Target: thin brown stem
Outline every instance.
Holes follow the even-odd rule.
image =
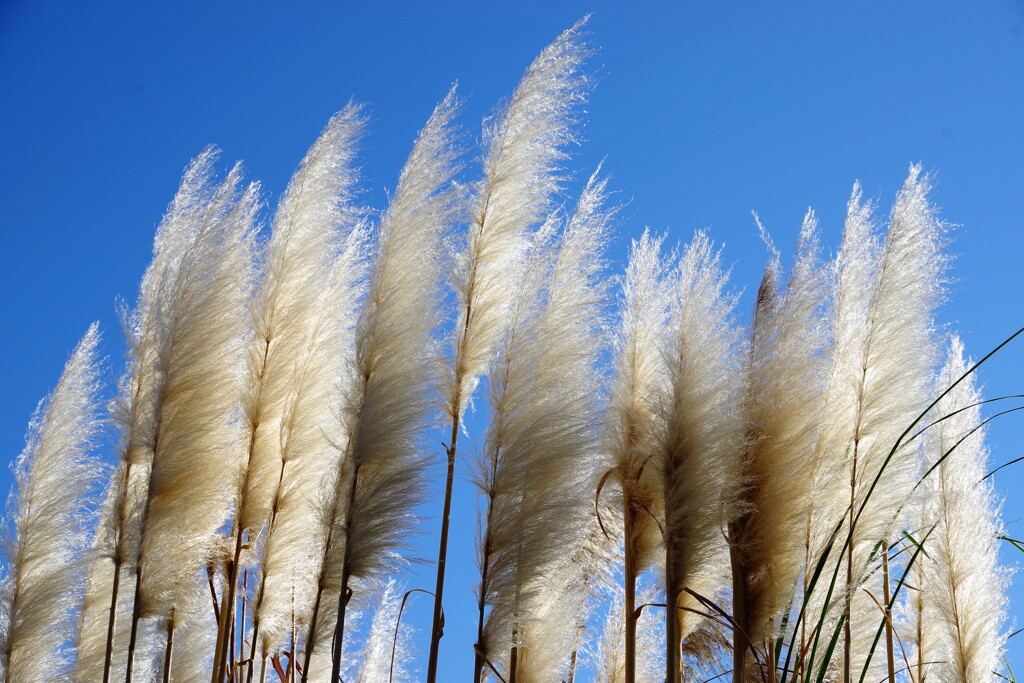
[[[635,513],[630,496],[627,493],[624,497],[624,536],[625,540],[624,585],[624,616],[625,644],[624,679],[625,683],[634,683],[636,672],[636,639],[637,635],[636,590],[637,562],[635,540]]]
[[[733,631],[733,683],[744,683],[747,652],[750,645],[747,634],[748,628],[748,619],[746,595],[746,574],[738,548],[737,541],[737,531],[738,523],[730,523],[730,556],[732,575],[733,611],[732,618],[734,626]]]
[[[227,627],[227,623],[233,621],[234,600],[236,591],[237,575],[245,530],[241,525],[241,514],[246,508],[246,493],[249,487],[249,466],[254,455],[256,440],[256,432],[260,424],[259,414],[249,425],[249,437],[248,454],[240,492],[241,496],[232,525],[232,535],[235,540],[233,557],[228,567],[228,590],[225,598],[226,614],[219,620],[214,669],[213,683],[219,683],[224,677],[226,665],[224,653]],[[258,406],[270,350],[270,339],[265,337],[260,371],[257,380],[259,388],[255,399]]]
[[[321,573],[321,580],[315,598],[311,614],[310,623],[306,639],[303,666],[301,674],[301,683],[307,683],[311,662],[312,649],[315,644],[315,638],[324,587],[323,584],[323,570]],[[325,557],[331,540],[331,535],[329,533],[327,543],[325,546]]]
[[[442,605],[446,564],[450,515],[455,471],[455,462],[458,434],[458,407],[454,406],[456,415],[453,419],[450,440],[450,444],[447,448],[447,469],[441,528],[434,595],[435,595],[427,679],[428,683],[436,683],[436,673],[438,662],[440,640],[443,635]]]
[[[167,619],[166,637],[166,641],[163,672],[163,683],[169,683],[171,678],[171,669],[173,648],[174,620],[174,611],[172,607],[171,616]]]
[[[113,642],[116,622],[117,606],[117,601],[119,592],[121,568],[121,561],[118,555],[115,553],[114,564],[114,575],[113,579],[111,601],[109,611],[107,635],[107,639],[105,649],[105,654],[103,678],[103,683],[109,683],[111,665],[113,650]]]
[[[517,683],[518,657],[518,647],[514,644],[511,649],[510,658],[509,683]]]
[[[679,666],[680,641],[679,626],[677,611],[674,607],[678,604],[679,592],[674,589],[675,583],[674,573],[669,567],[666,570],[667,604],[670,608],[666,610],[666,683],[676,683]]]
[[[296,629],[294,603],[294,585],[292,588],[292,610],[291,614],[289,663],[288,670],[288,683],[294,683],[296,660]]]
[[[238,655],[244,657],[245,652],[246,612],[246,601],[248,570],[247,568],[243,570],[242,588],[243,587],[242,595],[239,600],[240,624],[238,642]],[[236,669],[236,661],[232,660],[232,680],[234,677],[234,673]]]
[[[141,562],[137,562],[135,570],[135,582],[132,619],[127,657],[127,659],[125,683],[131,683],[133,671],[134,658],[137,638],[137,630],[138,624],[141,614]]]
[[[349,566],[351,542],[351,526],[353,515],[347,514],[344,530],[345,534],[344,542],[345,546],[342,562],[342,569],[337,616],[332,651],[332,672],[331,681],[337,681],[340,677],[340,672],[345,621],[347,603],[351,593],[348,587],[348,582],[350,577]],[[351,511],[354,506],[359,473],[359,467],[357,463],[352,474],[348,502],[348,510]]]
[[[578,652],[578,648],[574,648],[571,653],[570,658],[570,662],[567,679],[566,683],[574,683],[575,672],[577,663]]]

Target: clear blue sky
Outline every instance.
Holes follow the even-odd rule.
[[[886,212],[912,160],[938,173],[934,198],[955,229],[952,294],[939,315],[945,329],[961,333],[971,354],[980,356],[1024,323],[1024,2],[772,3],[655,4],[598,2],[456,3],[269,3],[259,2],[46,3],[5,1],[0,10],[0,292],[6,292],[0,364],[0,450],[12,460],[22,448],[25,425],[38,399],[54,385],[67,355],[90,321],[100,319],[114,369],[123,350],[114,309],[117,298],[133,301],[159,219],[188,160],[209,142],[223,147],[225,160],[244,159],[250,176],[262,180],[271,207],[304,153],[331,114],[352,98],[369,104],[373,122],[363,155],[368,200],[380,207],[420,126],[453,80],[470,99],[463,122],[476,137],[481,117],[511,92],[525,66],[559,32],[590,10],[596,83],[574,168],[585,176],[602,158],[628,208],[611,253],[619,270],[629,241],[649,225],[684,241],[700,226],[724,243],[748,309],[765,257],[749,212],[754,209],[788,254],[807,206],[817,209],[829,248],[838,243],[846,201],[855,178]],[[443,670],[468,678],[473,638],[473,496],[467,484],[456,490]],[[1024,392],[1024,343],[1017,343],[981,373],[988,395]],[[1023,463],[997,474],[1008,534],[1024,537]],[[991,429],[992,461],[998,463],[1023,455],[1024,421],[1010,416]],[[1017,579],[1012,613],[1024,622],[1024,589]],[[1011,643],[1011,662],[1024,668],[1023,635]],[[430,608],[425,599],[412,607],[413,621],[423,625]],[[414,582],[429,588],[430,570]]]

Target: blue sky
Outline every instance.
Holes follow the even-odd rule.
[[[512,90],[530,60],[563,29],[590,11],[596,85],[571,167],[583,178],[603,159],[626,210],[610,254],[619,271],[630,239],[650,225],[684,242],[700,226],[722,243],[747,309],[765,258],[750,212],[756,210],[785,254],[790,252],[806,207],[817,210],[829,249],[838,243],[845,206],[854,179],[886,212],[912,161],[938,174],[933,198],[955,228],[949,302],[939,312],[943,330],[960,332],[970,354],[981,356],[1024,323],[1024,163],[1024,2],[952,3],[706,3],[701,6],[647,3],[363,3],[165,2],[126,4],[9,2],[0,5],[0,290],[6,292],[0,365],[0,449],[12,460],[23,446],[25,425],[37,401],[53,386],[70,349],[92,320],[100,319],[113,368],[119,367],[122,350],[114,302],[133,299],[148,258],[152,235],[186,162],[209,142],[221,146],[225,160],[243,159],[251,177],[261,180],[271,207],[327,118],[351,98],[368,104],[372,122],[362,155],[367,201],[381,207],[419,127],[454,80],[468,100],[463,121],[473,140],[479,136],[479,120]],[[443,669],[468,677],[472,641],[473,497],[464,483],[456,490]],[[1024,342],[996,357],[981,375],[989,396],[1024,391]],[[1008,534],[1024,537],[1024,463],[996,474]],[[992,460],[996,464],[1023,455],[1024,421],[1008,416],[990,429]],[[1012,612],[1024,622],[1024,590],[1017,579]],[[1011,663],[1024,667],[1023,636],[1010,644]],[[411,614],[421,625],[430,608],[424,600]],[[430,571],[415,581],[428,588]]]

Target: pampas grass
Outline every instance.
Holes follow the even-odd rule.
[[[238,501],[234,524],[234,555],[228,562],[228,587],[223,604],[218,646],[218,677],[226,676],[227,651],[244,541],[260,549],[251,563],[254,589],[251,658],[258,650],[268,657],[272,646],[286,643],[294,620],[301,626],[307,625],[318,571],[314,561],[322,553],[323,535],[313,532],[319,519],[316,505],[325,480],[337,467],[339,393],[348,381],[353,342],[354,313],[365,270],[366,231],[361,210],[354,206],[356,175],[354,167],[355,148],[365,123],[360,107],[351,104],[333,117],[305,157],[276,212],[261,285],[255,304],[255,332],[249,354],[249,394],[246,402],[248,455],[239,476]]]
[[[102,474],[101,465],[91,452],[100,425],[96,409],[99,386],[98,327],[94,324],[75,348],[54,391],[38,407],[29,428],[26,447],[15,463],[15,488],[10,497],[5,528],[8,551],[7,566],[0,585],[0,676],[6,681],[65,681],[73,655],[67,646],[74,632],[75,612],[80,603],[83,572],[83,541],[87,536],[89,498]]]
[[[647,232],[634,242],[624,274],[612,274],[605,258],[619,210],[608,205],[613,183],[598,169],[570,206],[563,192],[576,182],[566,155],[588,82],[581,21],[540,53],[506,104],[485,124],[481,177],[467,182],[455,89],[437,105],[415,142],[385,212],[361,206],[356,157],[367,116],[353,103],[331,118],[292,178],[261,241],[263,198],[236,165],[220,178],[216,150],[208,147],[190,164],[160,226],[134,309],[123,313],[128,353],[110,410],[116,438],[101,437],[95,326],[77,347],[59,384],[32,421],[9,504],[8,560],[0,589],[0,676],[6,681],[361,681],[410,681],[424,665],[428,682],[454,676],[438,668],[452,492],[467,410],[481,381],[487,390],[478,439],[468,443],[479,503],[477,641],[452,653],[474,667],[472,682],[711,681],[731,675],[736,683],[993,680],[1004,645],[1006,571],[997,563],[998,504],[985,477],[984,404],[958,341],[941,372],[933,320],[945,277],[944,228],[929,200],[929,177],[912,165],[883,233],[872,204],[855,185],[838,256],[823,255],[815,213],[806,216],[789,273],[763,227],[769,258],[748,327],[740,325],[728,267],[733,257],[702,231],[679,251]],[[410,627],[425,587],[406,584],[420,519],[442,502],[432,621],[427,629]],[[92,456],[92,443],[112,443],[109,469]],[[443,498],[435,455],[446,459]],[[449,608],[448,623],[473,618]]]
[[[572,578],[573,554],[585,541],[582,515],[591,511],[591,498],[579,494],[592,489],[600,431],[594,398],[598,385],[592,362],[600,348],[604,286],[598,277],[611,214],[603,205],[606,185],[594,174],[552,249],[549,272],[543,265],[550,221],[540,234],[537,257],[529,270],[545,276],[523,294],[528,297],[521,307],[531,312],[518,326],[498,362],[507,364],[498,393],[505,401],[495,412],[506,418],[501,433],[494,433],[487,449],[498,461],[497,474],[503,481],[492,490],[499,507],[491,506],[481,558],[487,592],[483,601],[492,605],[479,646],[492,663],[504,662],[514,646],[521,658],[517,665],[526,681],[568,666],[575,632],[574,619],[556,620],[544,613],[565,610],[566,602],[550,603]]]
[[[214,194],[174,275],[166,299],[160,301],[160,319],[164,332],[158,355],[162,382],[151,449],[151,470],[141,518],[141,542],[137,554],[133,630],[140,618],[157,617],[175,625],[175,613],[180,611],[216,545],[216,532],[226,519],[241,457],[239,402],[243,386],[244,344],[249,331],[246,305],[252,289],[254,217],[257,206],[258,186],[240,190],[240,169],[236,166]],[[129,641],[128,679],[132,673],[132,645]]]
[[[669,295],[666,266],[660,253],[663,238],[654,238],[646,230],[640,240],[633,243],[620,297],[619,324],[615,340],[614,375],[607,406],[607,477],[618,485],[623,523],[624,564],[623,571],[622,621],[624,650],[623,674],[635,668],[636,618],[636,583],[638,574],[654,564],[661,541],[657,519],[661,512],[657,459],[657,435],[663,431],[663,415],[658,406],[659,392],[666,379],[667,368],[662,350],[666,341]]]
[[[529,243],[528,231],[544,217],[563,181],[559,165],[567,157],[564,149],[573,139],[571,129],[575,108],[584,98],[584,79],[580,68],[586,53],[580,33],[586,18],[563,33],[537,57],[520,82],[508,104],[485,128],[483,177],[475,189],[470,211],[470,223],[466,246],[458,255],[451,283],[458,297],[458,315],[453,332],[443,405],[452,426],[447,449],[447,479],[441,519],[431,646],[427,677],[429,683],[435,683],[440,639],[449,519],[459,431],[464,412],[506,326],[506,315],[511,306],[522,257]]]
[[[817,223],[812,212],[807,214],[802,228],[794,264],[785,290],[781,292],[782,267],[780,257],[761,228],[772,253],[759,290],[752,324],[746,402],[748,442],[741,467],[743,482],[741,513],[730,529],[730,548],[734,565],[734,602],[743,602],[743,614],[733,613],[738,625],[734,632],[735,650],[758,649],[761,662],[774,661],[774,642],[806,561],[804,531],[806,518],[815,507],[814,477],[793,476],[793,472],[813,472],[819,425],[823,419],[824,389],[828,364],[827,329],[822,313],[829,283],[818,253]],[[744,666],[754,661],[748,654]]]
[[[924,478],[922,522],[935,526],[927,544],[928,555],[922,559],[919,628],[928,635],[918,637],[919,662],[928,662],[928,680],[947,681],[974,681],[993,680],[993,672],[998,671],[1005,635],[1000,632],[1006,608],[1007,571],[998,565],[996,542],[1001,533],[996,495],[990,482],[985,480],[987,453],[980,424],[980,394],[971,375],[942,398],[934,410],[941,422],[929,429],[925,465],[932,471]],[[968,367],[960,339],[952,338],[947,359],[935,385],[941,393],[966,374]]]
[[[395,196],[381,222],[366,298],[356,329],[353,382],[342,409],[343,448],[338,472],[322,514],[328,526],[317,595],[306,643],[304,681],[310,675],[311,655],[317,643],[326,641],[333,632],[333,680],[339,677],[349,579],[376,577],[401,563],[397,551],[411,528],[412,511],[423,496],[422,475],[428,461],[421,444],[422,434],[433,415],[432,405],[422,399],[436,391],[440,381],[433,345],[440,311],[436,303],[441,281],[442,247],[455,211],[451,187],[458,154],[453,123],[458,104],[453,90],[435,109],[415,144],[401,176]],[[333,630],[319,631],[332,621],[318,615],[328,581],[336,592],[337,607]]]
[[[739,479],[739,455],[744,447],[745,431],[742,417],[736,420],[746,379],[740,367],[741,336],[731,320],[736,298],[726,293],[726,274],[707,234],[699,231],[682,255],[673,277],[670,316],[670,339],[667,345],[668,381],[663,398],[664,428],[658,448],[664,509],[666,620],[666,680],[678,682],[680,644],[699,624],[700,597],[712,600],[723,587],[729,574],[728,551],[722,530],[735,515],[735,502],[739,488],[747,484]]]

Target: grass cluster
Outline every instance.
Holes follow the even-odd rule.
[[[997,563],[998,503],[987,474],[982,400],[960,341],[938,334],[933,313],[944,297],[946,228],[928,198],[930,179],[913,165],[886,221],[855,185],[838,254],[822,254],[816,217],[808,212],[789,269],[763,228],[768,260],[749,327],[741,326],[721,251],[704,231],[677,249],[649,232],[633,243],[625,274],[614,274],[604,255],[618,218],[602,168],[595,170],[577,200],[564,203],[568,150],[588,88],[581,21],[539,54],[505,105],[485,122],[477,180],[466,183],[467,151],[455,88],[437,105],[415,142],[386,209],[376,214],[359,204],[358,147],[366,117],[354,103],[335,115],[310,149],[264,230],[260,188],[236,166],[220,178],[216,150],[204,150],[189,166],[159,228],[135,307],[122,313],[129,354],[111,406],[100,406],[99,331],[91,327],[31,424],[8,509],[9,555],[0,591],[0,674],[5,681],[387,681],[439,678],[449,524],[457,463],[469,459],[480,497],[477,603],[473,681],[702,681],[730,677],[736,682],[986,681],[1001,677],[1007,572]],[[396,583],[413,559],[408,550],[420,513],[434,506],[441,519],[435,586],[433,620],[420,662],[400,618],[409,595]],[[489,404],[477,454],[466,455],[464,415],[475,396]],[[104,428],[118,434],[113,454],[95,452]],[[444,497],[428,499],[440,481]]]

